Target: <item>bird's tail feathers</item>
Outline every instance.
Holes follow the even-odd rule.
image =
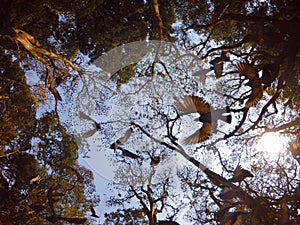
[[[222,117],[216,118],[223,121],[229,124],[232,122],[232,117],[229,113],[229,115],[222,115]]]
[[[232,121],[232,116],[231,115],[227,115],[226,118],[226,122],[230,124]]]
[[[88,131],[81,136],[84,138],[88,138],[95,134],[97,131],[97,129],[95,128],[93,129],[89,131]]]
[[[231,123],[232,121],[232,117],[230,113],[231,111],[229,107],[230,106],[226,106],[226,108],[218,109],[212,111],[212,119],[216,121],[217,120],[221,120],[227,123]]]
[[[231,111],[229,106],[226,106],[226,113],[230,113]]]
[[[229,106],[226,106],[226,112],[228,115],[226,117],[226,122],[230,124],[232,121],[232,115],[230,113],[231,111]]]

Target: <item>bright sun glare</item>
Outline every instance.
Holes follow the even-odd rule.
[[[284,146],[286,141],[284,137],[283,138],[280,134],[273,132],[267,132],[269,133],[264,133],[258,142],[256,149],[259,150],[271,153],[279,153],[279,152],[284,150]]]

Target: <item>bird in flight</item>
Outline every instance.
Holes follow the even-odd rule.
[[[80,111],[79,113],[79,117],[82,119],[84,119],[89,120],[93,122],[93,127],[95,127],[91,130],[87,132],[82,135],[83,138],[88,138],[95,134],[97,131],[101,129],[100,123],[98,123],[93,119],[91,117]]]
[[[121,145],[127,142],[130,137],[132,133],[132,129],[130,127],[121,138],[117,139],[117,141],[113,143],[110,147],[112,149],[116,149]]]
[[[119,146],[118,145],[118,149],[122,151],[122,155],[125,157],[128,157],[134,159],[140,158],[140,156],[138,156],[138,155],[134,153]]]
[[[211,68],[212,69],[213,69],[215,73],[216,78],[218,79],[222,76],[223,70],[223,65],[225,61],[229,61],[230,59],[228,55],[227,57],[227,52],[223,51],[222,52],[220,56],[215,58],[211,61],[210,60]]]
[[[200,114],[199,121],[202,122],[202,126],[195,132],[184,140],[186,144],[196,144],[204,141],[208,139],[212,134],[216,128],[216,123],[218,119],[223,120],[228,123],[231,123],[231,115],[222,116],[225,113],[230,113],[229,107],[226,107],[226,109],[212,109],[208,103],[201,98],[197,96],[191,95],[193,96],[184,96],[183,101],[177,101],[176,106],[180,113],[180,115],[184,115],[194,113]]]
[[[159,164],[161,159],[160,156],[152,156],[154,157],[150,156],[151,158],[150,166],[151,164],[151,166],[155,166]]]
[[[96,213],[95,208],[94,210],[93,206],[90,206],[90,210],[92,214],[91,216],[96,218],[100,218]]]
[[[243,75],[249,80],[246,85],[250,86],[251,88],[251,94],[250,94],[245,106],[245,108],[249,108],[255,106],[261,99],[263,95],[263,90],[262,81],[259,76],[257,69],[253,66],[246,62],[241,62],[236,65],[236,67],[237,69],[240,74]]]
[[[234,173],[233,177],[227,181],[234,182],[242,182],[245,178],[250,177],[254,177],[248,170],[244,169],[240,166],[237,166],[233,173]]]
[[[125,132],[124,136],[120,137],[117,141],[112,144],[111,144],[110,148],[115,150],[118,149],[122,151],[122,155],[125,157],[129,157],[135,159],[140,157],[134,153],[121,147],[123,144],[127,142],[130,137],[132,133],[132,128],[130,128]]]

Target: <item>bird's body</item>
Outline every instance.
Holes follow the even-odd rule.
[[[206,102],[201,98],[197,96],[185,96],[182,102],[178,101],[177,101],[176,105],[178,110],[180,111],[180,115],[184,115],[193,113],[197,113],[201,115],[199,116],[198,120],[203,123],[202,124],[201,128],[196,131],[191,135],[185,139],[185,143],[188,144],[194,144],[205,141],[206,140],[211,136],[214,130],[216,125],[216,121],[219,119],[222,119],[222,117],[226,118],[226,122],[230,123],[231,121],[231,115],[228,115],[224,117],[222,114],[226,112],[226,114],[230,112],[228,107],[227,107],[225,112],[223,109],[217,110],[212,109],[208,103]]]
[[[211,112],[207,112],[209,113],[200,114],[199,119],[200,122],[207,123],[211,123],[212,121],[212,113]]]
[[[244,196],[244,193],[243,192],[239,190],[235,190],[229,187],[224,187],[224,188],[219,195],[219,196],[222,200],[231,202],[232,201],[235,199],[240,198],[241,200]]]
[[[134,159],[141,158],[139,156],[134,153],[119,146],[118,145],[118,149],[122,151],[122,155],[125,157],[128,157]]]
[[[219,197],[223,200],[230,201],[235,198],[236,198],[236,196],[235,191],[229,188],[225,187],[221,192],[219,195]]]
[[[242,182],[245,178],[250,177],[254,177],[248,170],[244,169],[239,166],[237,166],[237,167],[234,171],[234,176],[230,179],[228,180],[231,182]]]
[[[151,161],[150,164],[151,166],[155,166],[159,164],[160,162],[160,156],[153,156],[155,157],[151,157]]]
[[[47,220],[52,223],[56,223],[57,221],[61,220],[61,216],[55,214],[50,216],[49,217],[48,215]]]

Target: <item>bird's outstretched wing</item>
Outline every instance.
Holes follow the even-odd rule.
[[[242,168],[241,166],[237,166],[237,167],[234,171],[234,176],[230,179],[228,180],[231,182],[240,182],[244,180],[245,178],[250,177],[254,177],[251,173],[251,172],[247,170]]]
[[[177,100],[176,106],[178,110],[185,114],[194,113],[198,113],[202,114],[210,112],[210,105],[207,103],[201,98],[197,96],[193,96],[184,96],[183,100],[182,102],[178,101]]]
[[[252,90],[248,100],[246,103],[245,108],[249,108],[255,106],[261,99],[263,95],[263,91],[262,82],[259,77],[258,70],[257,72],[256,68],[249,64],[245,62],[241,62],[236,66],[239,73],[245,76],[245,77],[249,79],[249,81],[247,85],[251,87]]]
[[[212,125],[211,123],[204,123],[202,127],[200,129],[195,132],[190,136],[185,139],[185,143],[188,144],[196,144],[200,142],[202,142],[208,139],[211,135],[213,130]]]
[[[257,87],[252,87],[252,90],[250,95],[246,103],[245,108],[249,108],[254,106],[262,99],[263,95],[263,87],[261,86],[255,86]]]
[[[238,165],[233,172],[235,174],[233,175],[238,175],[242,169],[243,168],[239,165]]]
[[[96,218],[100,218],[96,213],[94,208],[91,206],[90,205],[90,209],[92,214],[91,216]]]
[[[91,117],[80,111],[79,112],[79,116],[82,120],[83,119],[89,120],[95,122],[95,120],[91,118]]]
[[[241,62],[237,64],[236,67],[239,73],[243,75],[250,80],[257,79],[259,78],[259,75],[257,70],[256,69],[256,68],[249,64],[245,62]]]
[[[127,142],[130,137],[132,133],[132,129],[130,127],[125,133],[123,137],[122,137],[117,140],[121,143],[119,144],[125,144],[123,143]]]
[[[125,132],[124,136],[121,137],[109,147],[112,149],[116,149],[120,146],[118,145],[121,145],[127,142],[130,137],[132,133],[132,129],[130,128]]]
[[[97,131],[97,129],[95,128],[93,129],[89,131],[88,131],[81,136],[84,138],[88,138],[95,134]]]

